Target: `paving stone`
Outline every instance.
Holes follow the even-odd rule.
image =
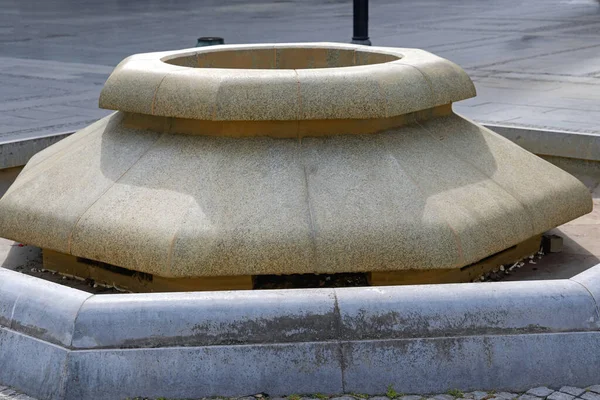
[[[527,391],[526,394],[544,398],[548,396],[554,392],[554,390],[548,388],[543,386],[535,388],[534,388]]]
[[[437,400],[454,400],[455,398],[456,397],[446,394],[440,394],[433,397],[433,398]]]
[[[462,397],[462,398],[467,399],[474,399],[474,395],[471,393],[464,393]]]
[[[600,385],[594,385],[586,388],[586,390],[597,393],[600,393]]]
[[[579,396],[586,391],[585,390],[585,389],[569,386],[564,386],[559,389],[560,393],[561,392],[575,396]]]
[[[526,394],[522,394],[524,395],[519,396],[518,400],[540,400],[540,398],[538,397]]]
[[[508,392],[499,392],[501,393],[496,393],[495,396],[496,398],[500,398],[508,400],[511,400],[517,397],[519,395],[517,394],[516,394]]]
[[[576,397],[571,395],[557,391],[556,391],[546,398],[549,400],[572,400]]]
[[[466,394],[472,395],[474,400],[481,400],[489,396],[489,393],[482,391],[474,391]]]
[[[591,392],[586,392],[581,395],[580,398],[586,400],[600,400],[600,394],[590,391]]]
[[[354,397],[350,396],[341,396],[339,397],[334,397],[329,400],[357,400]]]
[[[422,397],[418,396],[404,396],[399,399],[401,400],[418,400]],[[376,396],[374,397],[370,397],[369,400],[391,400],[386,396]]]

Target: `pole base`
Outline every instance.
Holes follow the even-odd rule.
[[[353,36],[351,43],[354,44],[370,46],[372,44],[368,37],[366,38],[354,38]]]
[[[197,42],[196,47],[200,47],[225,44],[224,43],[224,39],[220,37],[201,37],[197,39]]]

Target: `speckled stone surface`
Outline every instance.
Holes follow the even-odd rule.
[[[466,73],[451,62],[419,49],[384,48],[335,43],[310,43],[306,44],[226,45],[176,51],[134,55],[121,62],[109,78],[100,96],[100,107],[110,109],[161,116],[210,120],[237,120],[358,119],[389,117],[446,104],[475,96],[474,85]]]
[[[38,153],[0,202],[0,236],[34,245],[163,276],[184,276],[365,271],[416,268],[451,268],[469,264],[592,210],[587,189],[575,178],[487,130],[453,115],[378,134],[296,139],[249,138],[239,139],[149,132],[122,127],[119,112],[69,138],[69,142]],[[474,152],[460,146],[468,136]],[[518,189],[539,182],[535,191]]]
[[[113,114],[34,156],[0,202],[0,236],[69,254],[166,277],[355,272],[415,269],[456,268],[473,263],[592,210],[590,192],[577,179],[498,135],[455,114],[442,104],[474,96],[473,84],[463,70],[448,61],[419,50],[374,48],[340,44],[217,46],[211,48],[136,55],[121,62],[107,82],[100,99],[101,106],[139,113],[131,115],[156,121],[155,130],[129,123],[123,111]],[[248,137],[194,134],[193,127],[238,120],[261,122]],[[295,129],[304,120],[328,121],[333,131],[315,136],[284,135],[280,138],[261,134],[261,127]],[[376,121],[403,121],[392,128],[369,134],[340,134],[334,128],[355,120],[367,125]],[[190,135],[170,132],[177,121],[192,121]],[[270,66],[287,67],[283,69],[259,69]],[[293,49],[305,56],[295,58]],[[240,129],[251,122],[238,122]],[[261,61],[259,55],[275,58]]]

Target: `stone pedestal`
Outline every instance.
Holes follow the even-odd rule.
[[[165,278],[285,274],[451,269],[473,264],[592,210],[591,195],[577,179],[485,128],[453,113],[451,103],[475,96],[475,88],[466,73],[455,64],[421,50],[371,47],[327,43],[218,46],[131,56],[118,65],[101,92],[100,107],[118,111],[35,155],[0,201],[0,236],[67,254]]]

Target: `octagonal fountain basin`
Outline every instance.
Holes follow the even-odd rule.
[[[306,44],[227,45],[131,56],[119,64],[106,82],[100,97],[100,107],[117,111],[34,156],[0,202],[0,236],[42,247],[56,264],[102,265],[159,279],[230,279],[271,274],[352,273],[390,274],[409,271],[433,273],[460,269],[536,238],[545,231],[591,211],[591,194],[576,178],[487,129],[452,112],[451,103],[475,96],[474,85],[465,72],[453,63],[421,50],[318,43]]]

